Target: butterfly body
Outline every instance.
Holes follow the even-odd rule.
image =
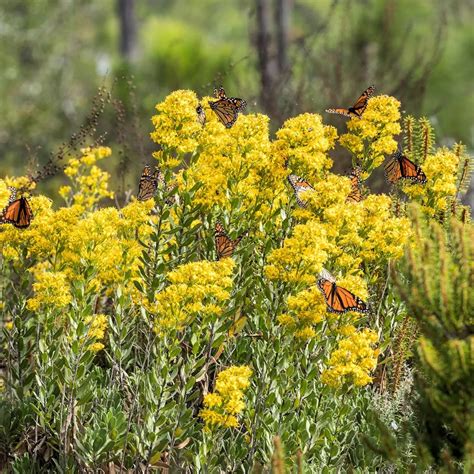
[[[295,197],[297,202],[299,206],[304,208],[307,206],[307,202],[301,199],[303,193],[309,190],[314,190],[314,188],[304,179],[294,174],[290,174],[287,178],[294,191]]]
[[[246,233],[244,233],[239,236],[234,240],[229,237],[221,223],[217,222],[215,226],[215,230],[214,234],[217,257],[218,260],[232,256],[236,248]]]
[[[327,305],[327,310],[330,312],[342,314],[351,311],[363,313],[368,312],[368,306],[365,302],[348,290],[337,285],[334,277],[330,273],[323,269],[317,282],[318,286],[326,301]]]
[[[239,114],[247,105],[246,101],[242,99],[233,97],[227,97],[224,89],[221,87],[214,91],[214,96],[219,100],[213,101],[208,101],[211,108],[217,116],[221,123],[227,128],[231,128],[237,120]]]
[[[29,226],[33,217],[33,213],[29,204],[28,200],[24,197],[19,197],[21,198],[11,201],[9,204],[4,210],[0,219],[0,223],[9,223],[16,227],[21,229],[26,228]]]
[[[397,183],[399,180],[404,179],[412,181],[414,183],[425,184],[427,180],[426,176],[420,167],[409,159],[399,151],[397,151],[390,161],[385,166],[386,176],[388,181],[393,184]]]
[[[352,117],[356,117],[360,118],[365,111],[367,106],[368,100],[373,94],[375,87],[372,85],[365,90],[360,96],[352,107],[346,108],[338,108],[326,109],[326,112],[331,113],[337,114],[352,118]]]

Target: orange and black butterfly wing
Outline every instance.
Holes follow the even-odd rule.
[[[223,125],[227,128],[231,128],[236,121],[238,117],[239,112],[245,108],[246,104],[244,100],[236,98],[226,98],[213,102],[209,102],[211,108],[217,116]]]
[[[399,151],[397,151],[394,156],[385,166],[386,176],[388,181],[393,184],[402,179],[406,179],[421,184],[426,183],[427,178],[421,168],[410,160]]]
[[[218,260],[222,258],[226,258],[232,256],[236,248],[242,239],[247,233],[246,231],[240,235],[234,240],[233,240],[228,236],[220,222],[217,222],[215,228],[215,242]]]
[[[30,224],[33,217],[33,213],[29,204],[26,198],[21,197],[8,205],[4,211],[0,221],[3,223],[10,223],[18,228],[27,228]]]
[[[217,222],[215,226],[215,231],[214,235],[217,255],[218,260],[222,258],[226,258],[232,256],[236,246],[233,240],[228,236],[223,227],[221,223]]]
[[[364,313],[368,311],[368,307],[366,303],[347,289],[338,286],[333,282],[322,278],[318,280],[318,285],[324,296],[328,307],[328,311],[336,313],[344,313],[350,311],[354,311]]]
[[[388,163],[385,166],[385,172],[387,181],[388,181],[393,184],[397,182],[402,176],[401,167],[399,159],[398,159],[396,155],[394,158],[390,159]]]
[[[327,303],[328,311],[333,312],[338,312],[336,308],[336,291],[337,287],[335,283],[324,278],[320,278],[318,281],[318,286],[322,293]]]
[[[29,201],[23,197],[19,199],[21,201],[20,205],[20,209],[18,219],[16,224],[13,224],[19,228],[25,228],[29,226],[33,217],[33,213],[30,206]]]
[[[221,86],[219,89],[214,89],[214,95],[218,100],[213,102],[209,100],[209,104],[211,108],[215,113],[223,125],[227,128],[231,128],[238,118],[238,115],[247,105],[246,101],[240,98],[232,97],[227,97],[224,90]]]
[[[217,116],[221,123],[227,128],[231,128],[236,121],[238,117],[238,109],[227,99],[223,99],[213,102],[209,102],[211,108]]]
[[[421,167],[414,163],[406,157],[402,156],[400,160],[400,166],[402,177],[410,180],[417,183],[422,184],[426,183],[427,180],[426,176],[422,170]]]
[[[351,202],[360,202],[362,199],[361,185],[360,170],[358,169],[353,169],[350,176],[351,182],[351,191],[347,197],[346,201]]]
[[[159,170],[155,169],[153,173],[151,167],[147,165],[144,169],[141,176],[139,183],[139,191],[137,196],[137,200],[141,201],[145,201],[149,199],[153,198],[156,193],[159,181],[163,179]]]
[[[349,107],[349,111],[354,113],[356,116],[361,117],[367,106],[368,100],[373,94],[375,87],[372,85],[367,88],[361,95],[357,100],[355,104],[350,108]]]
[[[375,89],[376,88],[372,85],[365,90],[357,100],[355,104],[351,107],[347,108],[336,108],[326,109],[326,112],[331,113],[337,114],[349,117],[361,117],[367,106],[368,99],[371,97]]]

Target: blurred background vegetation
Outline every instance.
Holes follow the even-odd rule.
[[[249,112],[265,112],[272,117],[272,132],[289,116],[303,112],[322,112],[327,106],[349,106],[364,88],[374,82],[378,93],[393,94],[402,101],[402,109],[415,115],[426,115],[434,122],[442,145],[462,141],[472,153],[474,146],[474,27],[474,3],[470,0],[250,0],[227,2],[214,0],[2,0],[0,6],[0,175],[22,174],[38,170],[80,128],[91,109],[93,98],[99,86],[106,86],[112,95],[97,125],[96,137],[102,134],[120,158],[110,170],[117,179],[119,194],[136,187],[137,174],[154,149],[148,137],[154,105],[173,89],[192,88],[201,96],[211,95],[214,86],[223,84],[229,94],[247,99]],[[350,166],[342,151],[336,149],[338,171],[344,172]],[[326,120],[342,129],[345,119],[326,115]],[[50,181],[40,185],[43,193],[57,186]]]

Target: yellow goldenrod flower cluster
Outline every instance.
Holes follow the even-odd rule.
[[[0,210],[4,209],[7,204],[8,204],[10,196],[11,196],[11,192],[8,188],[7,184],[6,183],[3,179],[0,179]]]
[[[5,177],[4,179],[7,187],[12,187],[17,189],[21,189],[30,191],[36,188],[36,182],[32,180],[30,176],[21,176],[17,177]]]
[[[58,192],[66,201],[69,205],[74,204],[82,207],[86,210],[92,210],[101,199],[106,198],[113,198],[114,194],[108,190],[108,184],[109,174],[98,167],[95,163],[100,160],[110,156],[112,152],[110,148],[106,147],[100,147],[96,148],[85,148],[81,150],[82,154],[81,158],[74,158],[70,159],[64,171],[66,175],[72,180],[72,186],[62,186]]]
[[[316,324],[324,320],[326,316],[326,303],[322,294],[316,286],[313,286],[308,289],[301,291],[295,295],[287,297],[288,314],[280,315],[278,319],[281,324],[288,326],[292,326],[297,323],[301,323],[306,327],[310,325]]]
[[[35,277],[35,282],[33,283],[34,297],[28,300],[28,308],[34,312],[40,308],[52,308],[59,309],[68,305],[72,299],[66,274],[62,272],[55,272],[39,269],[33,270]]]
[[[369,329],[365,329],[359,332],[352,326],[345,326],[344,331],[348,336],[338,342],[338,347],[331,355],[327,364],[328,368],[324,370],[321,376],[323,383],[336,388],[347,382],[359,386],[364,386],[371,382],[372,378],[369,374],[376,367],[379,351],[372,346],[377,343],[378,339],[377,334],[373,331]]]
[[[245,402],[243,401],[244,393],[250,383],[249,379],[252,374],[252,370],[247,366],[232,366],[218,374],[215,387],[215,391],[204,396],[204,408],[200,412],[200,416],[205,423],[207,429],[218,427],[233,428],[238,427],[238,420],[237,416],[245,409]]]
[[[230,257],[216,262],[206,261],[193,262],[179,266],[167,275],[167,279],[170,284],[155,295],[155,301],[151,303],[145,301],[146,308],[155,318],[155,328],[157,332],[169,329],[179,330],[199,315],[204,318],[221,315],[225,303],[229,300],[232,286],[232,273],[234,266],[234,262]]]
[[[323,125],[321,115],[305,113],[289,119],[285,121],[282,127],[276,134],[277,139],[274,143],[275,154],[284,162],[289,163],[294,173],[305,177],[308,179],[315,179],[324,175],[332,167],[332,162],[327,155],[327,151],[334,147],[337,136],[337,132],[334,127]]]
[[[415,201],[419,202],[427,213],[432,216],[447,209],[450,203],[455,199],[457,190],[456,184],[459,161],[459,156],[453,151],[441,147],[435,154],[428,154],[421,166],[427,178],[427,183],[423,186],[411,184],[404,184],[402,188],[405,193]]]
[[[154,155],[161,165],[169,168],[179,165],[191,153],[191,162],[183,169],[177,173],[177,183],[180,189],[190,189],[198,182],[200,186],[194,201],[207,207],[218,206],[221,210],[230,209],[230,200],[235,199],[241,200],[241,213],[258,203],[265,203],[258,213],[263,216],[275,200],[284,199],[284,160],[272,154],[272,143],[269,138],[268,117],[260,114],[250,115],[241,115],[235,125],[230,129],[226,129],[217,119],[208,106],[208,98],[203,98],[201,104],[208,118],[204,128],[197,121],[196,108],[199,102],[195,94],[190,91],[176,91],[167,97],[164,102],[157,106],[158,114],[152,118],[155,130],[150,136],[161,147]]]
[[[278,322],[292,333],[294,337],[303,341],[320,337],[328,337],[346,334],[347,338],[339,342],[339,349],[333,353],[323,380],[327,384],[334,385],[350,374],[356,385],[365,385],[370,379],[370,371],[375,367],[376,353],[372,346],[377,340],[371,331],[356,332],[355,327],[348,325],[358,320],[358,313],[352,312],[345,316],[328,312],[326,301],[316,285],[319,273],[324,266],[335,272],[338,286],[347,289],[366,302],[369,297],[366,274],[371,277],[386,266],[388,260],[400,258],[410,235],[410,221],[404,217],[396,217],[392,211],[392,199],[386,195],[369,195],[360,202],[346,202],[351,190],[351,183],[348,177],[339,176],[330,172],[332,162],[326,151],[333,147],[337,134],[331,128],[322,126],[319,116],[305,115],[288,120],[278,133],[274,145],[282,157],[286,157],[287,172],[306,177],[313,188],[304,193],[305,208],[296,210],[293,215],[299,221],[281,247],[273,250],[267,257],[265,272],[267,278],[284,282],[293,286],[294,293],[287,298],[287,308],[278,317]],[[371,99],[361,119],[354,118],[348,122],[349,132],[340,138],[340,143],[353,153],[353,163],[361,166],[363,179],[367,178],[375,167],[380,166],[386,155],[394,152],[397,146],[394,136],[400,132],[400,104],[395,98],[380,96]],[[346,348],[352,348],[350,363],[342,366],[341,355]],[[322,324],[329,321],[329,332],[322,333]],[[345,332],[337,332],[341,324]]]
[[[347,183],[344,178],[334,179],[328,175],[327,183],[340,181],[342,185],[336,188],[329,199],[326,184],[315,184],[315,191],[307,193],[309,205],[306,214],[307,222],[294,227],[292,236],[286,239],[282,248],[274,250],[267,259],[266,276],[271,279],[292,282],[314,284],[314,279],[323,266],[332,266],[345,274],[360,274],[361,263],[377,266],[389,259],[400,258],[410,233],[410,226],[408,218],[396,218],[391,211],[391,198],[385,195],[371,195],[359,203],[345,203]],[[320,207],[321,201],[325,201],[325,207]],[[363,297],[359,289],[358,297]]]
[[[29,199],[35,217],[28,229],[18,229],[11,225],[2,226],[0,234],[0,250],[4,259],[20,266],[24,254],[33,262],[32,270],[36,281],[34,285],[35,295],[29,302],[29,307],[34,310],[44,303],[59,305],[68,303],[64,292],[58,292],[61,285],[66,291],[72,282],[83,282],[87,290],[95,293],[112,292],[119,286],[125,285],[127,290],[131,291],[130,279],[138,275],[139,261],[143,249],[138,239],[146,240],[152,230],[149,213],[153,206],[153,201],[139,202],[135,200],[120,210],[113,208],[104,208],[94,211],[76,203],[53,211],[51,200],[41,195]],[[80,161],[70,160],[69,173],[77,179],[76,183],[81,182],[81,173],[86,172],[89,165],[110,155],[110,148],[101,148],[97,150],[86,149]],[[97,204],[97,199],[111,195],[79,187],[79,193],[90,198],[87,205]],[[102,177],[102,189],[107,189],[108,174],[100,172],[95,174]]]
[[[265,270],[267,278],[274,280],[280,280],[295,283],[304,283],[309,284],[314,283],[314,277],[321,269],[328,256],[327,251],[329,247],[326,229],[317,222],[313,220],[303,224],[296,225],[294,229],[292,237],[286,239],[282,248],[276,249],[269,255]]]
[[[167,96],[164,101],[156,106],[157,114],[152,117],[152,122],[155,129],[150,135],[152,140],[160,145],[161,150],[155,154],[161,164],[169,168],[176,166],[180,161],[184,154],[194,152],[198,145],[197,138],[201,131],[202,126],[198,123],[196,115],[196,108],[198,104],[197,96],[194,92],[187,90],[178,90]]]
[[[370,174],[373,169],[381,165],[386,155],[395,152],[397,148],[397,142],[393,139],[394,135],[398,135],[401,130],[400,121],[400,102],[394,98],[386,95],[381,95],[369,99],[366,109],[361,118],[353,118],[346,124],[350,133],[345,134],[340,137],[340,144],[352,153],[353,157],[353,163],[363,167],[364,170]]]
[[[108,324],[107,316],[103,314],[95,314],[86,318],[84,322],[89,325],[89,328],[87,336],[90,339],[95,341],[89,345],[89,349],[94,352],[98,352],[104,348],[104,344],[101,342],[104,338],[105,334]]]

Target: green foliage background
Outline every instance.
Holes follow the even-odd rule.
[[[210,94],[214,85],[223,83],[232,94],[245,97],[249,102],[251,111],[262,111],[256,42],[256,2],[249,0],[238,2],[162,0],[136,2],[137,32],[136,54],[131,61],[124,61],[119,52],[120,29],[115,0],[3,0],[0,6],[0,98],[0,173],[18,174],[26,171],[28,160],[44,163],[65,139],[78,130],[90,107],[91,100],[98,86],[107,85],[124,101],[129,116],[133,105],[139,123],[146,128],[154,106],[170,90],[189,87],[202,95]],[[292,16],[289,51],[291,70],[273,97],[280,111],[275,127],[286,118],[301,112],[320,112],[330,105],[343,105],[370,83],[375,82],[380,93],[393,94],[400,98],[407,112],[430,117],[437,128],[441,143],[451,144],[456,139],[473,148],[474,96],[472,86],[474,41],[472,4],[458,0],[442,1],[374,0],[367,1],[329,0],[295,0]],[[125,154],[132,163],[144,161],[151,149],[149,143],[142,138],[140,144],[130,143]],[[115,118],[113,111],[104,118],[103,128],[114,138]],[[122,77],[132,77],[136,89],[132,99]],[[135,172],[139,169],[132,166],[126,180],[127,186],[135,186]]]

